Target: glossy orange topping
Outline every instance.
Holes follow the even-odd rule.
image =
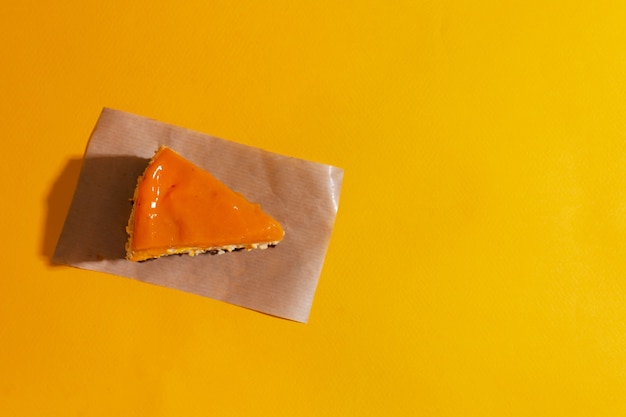
[[[169,148],[161,147],[156,153],[139,181],[135,192],[133,209],[127,230],[129,234],[129,240],[127,244],[127,259],[134,261],[138,261],[176,253],[188,253],[193,254],[206,251],[224,249],[229,251],[238,248],[251,249],[259,245],[274,244],[283,238],[284,232],[280,224],[261,209],[260,205],[248,202],[242,195],[231,190],[208,172],[199,168]]]

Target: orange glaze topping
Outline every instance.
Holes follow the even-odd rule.
[[[135,193],[133,210],[128,229],[130,237],[127,247],[127,259],[135,261],[176,253],[193,253],[209,250],[218,250],[225,247],[242,247],[248,249],[268,243],[276,243],[283,238],[284,232],[280,224],[261,209],[260,205],[248,202],[242,195],[231,190],[208,172],[199,168],[169,148],[160,147],[139,182]]]

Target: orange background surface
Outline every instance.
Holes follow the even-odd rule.
[[[626,3],[619,1],[364,1],[268,2],[33,1],[6,1],[0,8],[0,130],[2,137],[2,275],[0,279],[0,416],[203,416],[207,415],[308,416],[422,415],[427,416],[626,416]],[[108,275],[49,264],[77,180],[80,156],[103,106],[116,108],[276,152],[345,168],[345,180],[336,224],[308,325],[293,323],[209,299]]]

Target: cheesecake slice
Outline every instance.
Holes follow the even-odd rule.
[[[284,236],[284,231],[280,223],[261,209],[260,205],[249,202],[244,196],[230,189],[208,172],[196,166],[168,147],[161,146],[150,161],[143,175],[139,177],[133,200],[133,206],[127,228],[126,258],[131,261],[141,261],[176,254],[220,253],[243,249],[263,249],[278,244]]]

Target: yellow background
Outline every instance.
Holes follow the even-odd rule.
[[[0,8],[0,114],[2,194],[0,304],[0,416],[203,416],[208,415],[309,416],[423,415],[428,416],[626,416],[626,4],[622,1],[247,1],[23,1],[5,1]],[[78,176],[77,164],[103,105],[116,108],[276,152],[345,168],[345,178],[336,225],[308,325],[281,320],[220,302],[104,274],[50,265],[49,261]]]

